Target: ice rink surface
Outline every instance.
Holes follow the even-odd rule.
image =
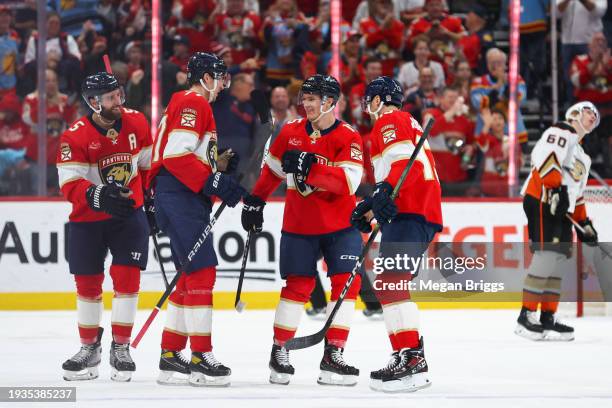
[[[159,315],[137,350],[131,350],[138,369],[130,383],[114,383],[109,378],[108,352],[111,340],[109,311],[104,315],[103,359],[98,380],[68,383],[62,380],[61,363],[78,351],[79,345],[76,327],[76,312],[0,312],[0,343],[2,354],[0,369],[0,386],[77,386],[77,407],[169,407],[244,407],[248,408],[299,407],[413,407],[418,408],[471,407],[612,407],[612,317],[592,317],[564,320],[576,327],[576,341],[568,343],[533,342],[517,337],[513,332],[518,311],[454,310],[429,310],[421,312],[421,326],[433,386],[412,394],[382,394],[368,389],[369,371],[386,365],[390,349],[383,322],[369,320],[357,311],[345,356],[347,361],[361,369],[360,382],[356,387],[317,386],[318,367],[322,354],[322,345],[290,353],[296,373],[288,387],[268,384],[268,361],[272,338],[273,311],[246,311],[240,314],[234,311],[220,311],[214,313],[213,334],[214,351],[217,358],[233,370],[230,388],[163,387],[156,384],[159,344],[165,313]],[[318,330],[322,324],[303,315],[300,334],[309,334]],[[56,407],[75,406],[74,403],[0,403],[2,407],[33,406]],[[139,330],[149,312],[139,310],[135,330]]]

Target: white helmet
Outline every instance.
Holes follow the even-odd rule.
[[[585,133],[589,133],[596,129],[600,123],[600,115],[597,109],[594,104],[588,101],[582,101],[584,102],[579,102],[573,105],[566,111],[565,116],[565,120],[569,122],[571,120],[577,120],[581,128],[582,126],[581,118],[583,110],[588,109],[592,111],[595,115],[596,119],[594,126],[590,130],[584,129]],[[576,117],[576,111],[579,114]]]

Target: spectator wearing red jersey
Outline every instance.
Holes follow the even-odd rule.
[[[473,74],[468,61],[461,59],[457,59],[453,65],[453,69],[451,71],[451,75],[447,79],[447,83],[449,83],[455,88],[459,89],[460,95],[466,100],[470,100],[470,95],[472,78],[472,74]]]
[[[436,165],[436,169],[442,188],[443,196],[456,196],[463,195],[468,177],[467,169],[474,152],[473,140],[474,124],[467,116],[469,109],[464,99],[460,96],[458,88],[446,87],[441,94],[438,107],[428,109],[423,112],[423,122],[426,123],[430,117],[434,118],[435,122],[430,134],[429,143]]]
[[[458,47],[469,64],[473,72],[477,75],[484,75],[486,72],[486,52],[491,48],[495,47],[495,43],[493,38],[493,34],[487,27],[488,10],[480,4],[476,3],[467,14],[466,19],[466,26],[468,30],[468,34],[458,39]]]
[[[21,120],[21,104],[16,94],[13,92],[4,94],[0,99],[0,195],[31,195],[33,186],[32,177],[34,169],[28,162],[36,161],[34,147],[36,140],[29,127]]]
[[[352,87],[349,94],[349,102],[352,118],[352,122],[362,136],[370,132],[371,128],[370,115],[362,110],[362,99],[365,94],[365,90],[368,84],[376,78],[382,75],[382,64],[377,58],[369,58],[364,61],[363,65],[364,69],[365,81],[359,83]]]
[[[60,137],[68,125],[74,121],[76,117],[76,108],[70,104],[67,95],[59,92],[58,83],[58,77],[55,71],[48,69],[46,71],[46,94],[47,100],[46,104],[47,118],[47,163],[48,167],[47,178],[47,187],[50,194],[55,195],[59,194],[59,189],[57,175],[55,168],[56,158]],[[39,96],[37,90],[27,96],[24,100],[22,118],[24,122],[32,128],[32,132],[36,134],[38,121],[38,104]],[[37,149],[33,149],[32,157],[37,157]]]
[[[392,77],[395,76],[395,69],[399,61],[403,45],[403,35],[404,27],[403,23],[394,16],[394,6],[392,0],[369,0],[369,17],[361,20],[360,25],[360,31],[363,35],[362,41],[365,46],[365,52],[367,56],[376,58],[381,61],[383,70],[383,75]]]
[[[482,194],[486,196],[499,197],[504,197],[508,196],[508,137],[505,133],[506,120],[505,115],[501,110],[484,108],[481,114],[483,121],[483,127],[481,133],[476,137],[477,145],[484,155],[484,166],[480,184]]]
[[[414,61],[409,61],[401,66],[397,79],[404,89],[405,95],[415,91],[418,85],[419,70],[424,67],[430,67],[434,74],[434,88],[441,89],[445,84],[445,76],[443,66],[438,62],[429,60],[431,53],[429,47],[429,39],[425,36],[421,36],[413,40],[413,52],[415,56]]]
[[[465,29],[462,24],[460,19],[456,17],[447,14],[443,0],[426,0],[424,8],[426,15],[414,21],[410,26],[408,30],[408,46],[411,46],[414,39],[418,36],[426,33],[432,41],[441,40],[448,44],[449,48],[453,48],[453,44],[457,43],[466,33]]]
[[[250,58],[256,57],[256,49],[260,47],[258,35],[261,28],[261,20],[259,15],[252,11],[247,10],[245,0],[225,0],[225,10],[223,13],[220,1],[217,6],[209,18],[209,23],[212,24],[216,41],[230,48],[232,55],[233,63],[239,64]]]
[[[179,67],[180,71],[186,73],[187,71],[187,65],[190,55],[190,43],[189,38],[183,35],[178,34],[173,37],[173,54],[170,58],[169,61]]]
[[[341,85],[344,93],[348,93],[353,86],[360,82],[364,82],[365,78],[364,69],[361,63],[363,57],[362,52],[362,48],[360,43],[361,35],[358,31],[351,30],[345,33],[344,32],[343,44],[340,57],[340,77],[342,78]],[[331,65],[328,73],[331,74]]]
[[[589,43],[589,50],[587,54],[575,56],[571,66],[571,79],[574,86],[574,94],[577,101],[590,101],[594,103],[600,112],[601,122],[594,133],[593,137],[585,138],[583,147],[593,160],[593,166],[598,172],[602,173],[607,177],[612,177],[612,64],[611,51],[602,32],[596,32]]]

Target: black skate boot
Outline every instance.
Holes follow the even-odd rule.
[[[528,339],[537,341],[538,340],[542,340],[543,336],[543,330],[542,326],[536,317],[536,312],[531,311],[527,308],[523,307],[517,320],[517,325],[515,329],[515,334]]]
[[[119,382],[130,382],[132,374],[135,370],[136,366],[130,355],[128,342],[125,344],[117,343],[113,341],[111,345],[110,355],[111,375],[111,380]]]
[[[383,311],[381,305],[378,303],[367,302],[365,307],[363,311],[364,316],[368,317],[373,319],[382,317]]]
[[[542,325],[543,333],[543,340],[552,341],[570,341],[574,340],[574,328],[558,322],[555,318],[554,314],[551,312],[542,311],[540,317],[540,321]]]
[[[381,390],[384,392],[413,392],[430,386],[431,382],[428,377],[428,366],[424,354],[423,339],[421,336],[418,348],[402,349],[399,353],[400,360],[394,368],[388,372],[382,375],[382,383]]]
[[[230,381],[231,369],[223,365],[217,360],[212,352],[192,352],[191,361],[189,367],[190,373],[189,384],[195,386],[230,386]]]
[[[314,319],[317,320],[324,320],[326,316],[326,307],[317,308],[313,307],[310,307],[306,309],[306,313],[309,317]]]
[[[82,345],[80,351],[68,360],[63,363],[62,367],[64,371],[63,379],[67,381],[90,380],[94,379],[98,377],[98,367],[101,361],[101,355],[102,351],[101,344],[101,339],[104,328],[99,328],[96,342],[92,344]]]
[[[157,383],[163,385],[187,385],[191,371],[190,370],[190,362],[184,357],[180,351],[162,350],[159,365],[160,373],[157,380]]]
[[[317,380],[318,384],[325,385],[332,385],[353,386],[357,384],[357,379],[359,375],[359,369],[349,365],[344,361],[343,354],[343,349],[334,345],[326,344],[324,351],[324,355],[321,361],[320,366],[321,371]]]
[[[284,347],[274,344],[272,348],[269,365],[271,371],[269,379],[270,383],[285,385],[289,384],[291,376],[295,373],[294,367],[290,364],[289,357],[289,352]]]
[[[400,361],[399,352],[395,351],[391,355],[390,359],[386,366],[376,371],[372,371],[370,374],[370,388],[376,391],[380,391],[382,387],[382,377],[390,373],[397,365]]]

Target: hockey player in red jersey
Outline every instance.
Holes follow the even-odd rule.
[[[399,254],[419,259],[435,236],[442,228],[441,201],[441,191],[433,156],[426,141],[423,145],[395,201],[391,200],[390,195],[398,181],[422,134],[421,126],[409,113],[401,111],[403,92],[399,82],[388,77],[379,77],[368,85],[364,99],[364,110],[370,114],[375,122],[372,132],[372,164],[377,184],[373,195],[360,202],[351,215],[351,223],[363,233],[371,232],[369,218],[371,210],[382,230],[380,257],[393,258]],[[410,392],[429,386],[428,369],[424,354],[423,341],[419,334],[417,305],[410,300],[410,292],[401,290],[394,291],[378,290],[376,294],[383,306],[383,315],[393,351],[388,365],[382,369],[371,373],[371,389],[389,392]],[[384,272],[376,278],[384,283],[398,282],[406,279],[406,273],[416,274],[419,270],[393,270]]]
[[[583,194],[589,175],[591,160],[581,147],[582,139],[599,125],[600,117],[596,107],[590,102],[579,102],[568,109],[565,115],[565,121],[556,123],[545,131],[534,147],[531,154],[532,170],[523,187],[523,206],[528,222],[528,230],[531,249],[534,254],[525,280],[523,292],[523,306],[520,313],[515,331],[517,335],[533,340],[546,340],[569,341],[574,339],[574,328],[557,322],[555,315],[559,302],[564,265],[571,253],[572,231],[572,222],[566,218],[568,214],[584,228],[585,232],[575,229],[581,241],[589,245],[597,245],[597,233],[587,215]],[[539,305],[541,312],[538,320],[536,314]]]
[[[155,192],[155,216],[159,228],[169,236],[173,260],[178,270],[209,223],[213,195],[219,198],[232,208],[238,203],[245,192],[235,178],[218,168],[217,157],[217,139],[215,122],[210,104],[222,90],[230,85],[225,63],[214,55],[197,51],[188,61],[189,90],[177,92],[173,95],[161,119],[154,145],[151,175],[151,185]],[[213,240],[210,236],[203,244],[181,275],[174,290],[169,298],[166,323],[162,333],[159,384],[172,384],[189,383],[195,386],[217,385],[222,386],[229,385],[231,370],[217,361],[212,351],[211,333],[212,325],[212,294],[216,276],[217,259],[213,246]],[[181,353],[190,338],[191,358],[188,362]],[[235,169],[238,157],[232,157],[228,169]]]
[[[263,209],[270,194],[286,179],[287,190],[280,247],[280,275],[286,280],[276,312],[274,323],[274,338],[269,365],[271,370],[270,383],[288,384],[295,368],[290,364],[288,351],[283,347],[286,341],[294,337],[300,321],[304,304],[308,301],[315,284],[316,263],[321,252],[327,264],[332,290],[331,298],[326,311],[331,311],[353,268],[360,253],[362,241],[359,232],[350,225],[349,216],[355,205],[355,193],[363,172],[361,139],[359,134],[347,124],[336,119],[333,112],[340,95],[340,85],[336,79],[327,75],[314,75],[303,83],[299,99],[304,107],[307,118],[288,122],[272,144],[261,175],[251,194],[245,197],[242,218],[243,227],[248,231],[261,231],[263,222]],[[356,299],[360,286],[360,275],[354,281],[327,335],[318,383],[333,385],[356,385],[359,370],[344,361],[343,352],[348,335]]]
[[[114,77],[106,72],[88,76],[82,86],[83,97],[93,112],[77,120],[62,134],[57,155],[57,166],[61,191],[72,204],[68,236],[70,274],[74,274],[77,290],[77,309],[78,325],[82,346],[78,353],[63,364],[65,381],[97,379],[101,353],[102,284],[104,277],[104,261],[108,250],[112,256],[110,271],[114,292],[112,303],[112,341],[110,359],[112,370],[111,379],[118,381],[129,381],[136,367],[129,354],[130,338],[136,312],[141,270],[147,265],[149,227],[142,208],[144,185],[150,167],[152,142],[147,121],[143,114],[123,107],[123,91]]]

